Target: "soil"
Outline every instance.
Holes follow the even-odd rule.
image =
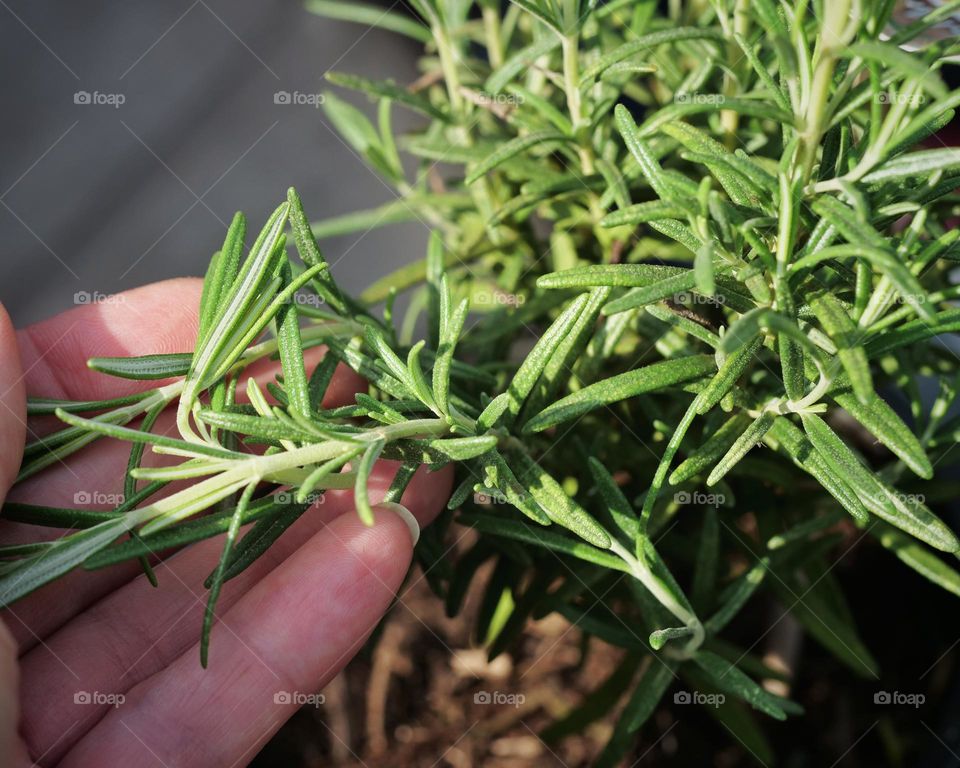
[[[324,691],[324,704],[304,707],[256,757],[254,768],[573,768],[590,765],[609,739],[622,700],[612,714],[563,739],[548,743],[539,736],[548,725],[575,709],[616,668],[624,652],[595,639],[585,646],[581,631],[556,615],[529,624],[516,646],[492,660],[471,635],[471,621],[479,607],[485,571],[476,578],[459,617],[450,620],[420,571],[415,570],[375,638]],[[730,640],[761,655],[800,640],[796,679],[786,690],[807,712],[784,723],[756,717],[777,758],[764,764],[798,768],[902,766],[912,768],[945,768],[960,765],[960,674],[960,618],[954,597],[932,586],[875,545],[855,543],[835,569],[850,599],[856,622],[881,668],[881,680],[859,679],[812,640],[792,631],[783,606],[759,598],[730,629]],[[732,736],[703,706],[677,706],[670,691],[654,717],[644,726],[624,766],[647,768],[674,766],[733,768],[763,765],[758,756]],[[874,696],[881,690],[924,694],[923,706],[877,706]],[[839,544],[838,557],[854,542]],[[913,630],[918,625],[930,628],[921,636]]]

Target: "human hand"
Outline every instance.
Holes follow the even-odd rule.
[[[206,593],[202,583],[216,563],[223,545],[220,537],[203,541],[155,563],[160,588],[153,588],[134,564],[90,572],[79,570],[42,588],[3,612],[7,628],[0,621],[0,764],[14,768],[33,765],[90,766],[243,766],[298,707],[298,695],[319,691],[354,655],[391,603],[412,559],[411,536],[401,517],[386,508],[377,508],[376,524],[368,529],[356,519],[351,492],[331,491],[293,525],[261,559],[222,588],[206,671],[200,667],[198,645]],[[25,394],[66,399],[100,399],[132,393],[145,385],[95,374],[86,367],[88,357],[185,351],[194,343],[201,281],[186,279],[159,283],[122,294],[110,301],[76,308],[15,334],[0,306],[0,503],[17,473],[25,429]],[[76,493],[119,495],[130,445],[103,439],[11,490],[11,501],[74,507]],[[423,526],[434,517],[449,494],[450,472],[416,474],[402,500]],[[361,382],[349,370],[337,369],[325,405],[350,403]],[[0,521],[0,544],[37,540],[38,528]],[[398,465],[382,461],[371,480],[371,495],[385,491]],[[173,414],[163,414],[155,430],[174,432]],[[144,465],[164,460],[146,451]]]

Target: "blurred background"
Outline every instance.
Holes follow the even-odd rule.
[[[175,276],[201,275],[236,209],[245,211],[256,230],[292,184],[298,187],[309,215],[315,220],[388,202],[396,197],[334,133],[311,97],[284,105],[284,93],[312,96],[325,90],[324,72],[333,69],[380,77],[387,71],[401,83],[415,79],[416,44],[397,35],[323,19],[305,11],[303,0],[176,0],[166,3],[105,1],[59,4],[4,0],[0,6],[0,91],[5,117],[0,124],[0,298],[19,327],[73,306],[76,294],[96,296]],[[427,230],[417,222],[325,241],[337,278],[351,291],[424,252]]]

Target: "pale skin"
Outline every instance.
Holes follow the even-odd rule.
[[[218,559],[223,540],[209,539],[155,563],[160,588],[152,588],[136,564],[92,572],[79,571],[41,589],[4,611],[0,623],[0,765],[16,768],[27,766],[244,766],[300,705],[294,694],[316,694],[351,659],[392,602],[413,557],[409,528],[394,512],[379,508],[373,528],[364,527],[353,513],[352,493],[331,492],[287,531],[268,554],[224,587],[217,609],[219,620],[212,633],[209,668],[200,667],[198,641],[205,594],[202,583]],[[119,396],[145,386],[88,371],[84,362],[90,357],[190,350],[195,339],[200,280],[184,279],[156,284],[122,294],[119,300],[77,308],[16,333],[0,306],[0,498],[73,508],[76,492],[119,494],[129,445],[103,440],[12,490],[26,432],[25,395],[87,400]],[[419,471],[402,499],[423,526],[432,520],[450,493],[451,474]],[[0,521],[0,544],[58,536],[63,532]],[[347,403],[363,382],[342,368],[335,376],[324,404]],[[384,461],[376,470],[375,494],[385,490],[397,466]],[[30,421],[31,440],[54,425]],[[172,415],[164,413],[156,429],[174,431]],[[145,464],[159,462],[148,450]]]

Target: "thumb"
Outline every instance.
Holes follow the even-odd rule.
[[[9,317],[2,305],[0,305],[0,505],[16,476],[21,462],[26,428],[26,408],[25,391],[21,361],[15,333]]]
[[[26,405],[21,360],[14,330],[5,309],[0,304],[0,506],[16,476],[21,462],[25,433]],[[6,765],[25,766],[31,764],[17,733],[17,725],[19,720],[17,651],[15,643],[6,626],[0,623],[0,762]]]

